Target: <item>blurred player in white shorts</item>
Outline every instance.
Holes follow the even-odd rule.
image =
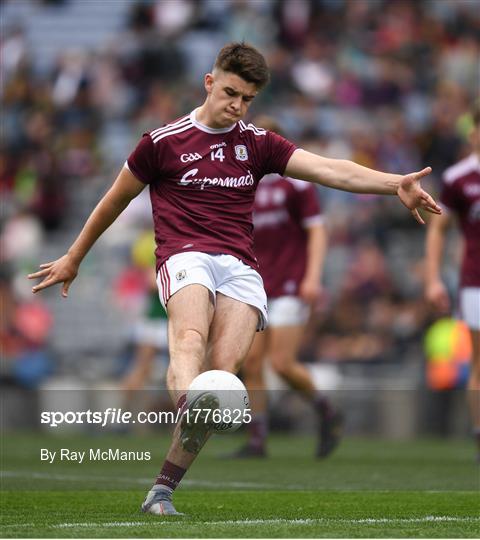
[[[144,274],[145,297],[142,311],[134,325],[131,340],[134,347],[132,362],[119,385],[125,396],[125,406],[131,406],[130,401],[138,402],[135,392],[143,389],[152,376],[156,357],[160,353],[168,353],[168,323],[166,311],[160,302],[154,269],[155,261],[155,240],[152,230],[143,230],[136,238],[131,249],[131,261],[135,269]],[[130,212],[138,211],[142,208],[139,197],[137,207]]]
[[[152,271],[153,277],[153,284],[147,292],[146,307],[144,312],[134,326],[132,340],[135,349],[131,367],[126,374],[120,383],[120,387],[127,395],[127,400],[134,391],[142,390],[149,379],[151,379],[156,355],[160,352],[164,352],[168,351],[168,330],[167,315],[164,308],[159,300],[159,295],[155,279],[155,275]]]
[[[278,175],[268,175],[261,180],[256,196],[254,208],[254,250],[258,259],[268,298],[269,324],[266,332],[256,336],[242,371],[243,377],[251,399],[252,421],[248,426],[248,442],[232,456],[237,457],[266,457],[266,442],[268,427],[268,393],[265,387],[263,372],[264,361],[268,360],[274,371],[292,388],[297,390],[314,405],[318,418],[318,439],[316,455],[322,458],[328,456],[337,446],[341,436],[342,420],[340,413],[332,408],[325,396],[316,389],[310,372],[298,359],[298,353],[313,304],[319,298],[321,291],[321,278],[327,241],[317,190],[311,184]],[[278,133],[280,128],[268,116],[257,119],[256,124]]]
[[[441,278],[441,263],[447,229],[452,223],[455,214],[464,240],[464,252],[460,275],[460,314],[470,330],[472,341],[472,355],[471,368],[468,386],[468,398],[474,434],[477,442],[477,460],[480,465],[480,108],[477,108],[472,117],[473,124],[470,136],[470,141],[473,151],[470,155],[446,170],[443,176],[442,194],[440,199],[444,209],[443,214],[432,216],[429,223],[426,241],[426,297],[440,313],[448,313],[451,309],[448,292]]]

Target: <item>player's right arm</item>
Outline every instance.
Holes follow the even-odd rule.
[[[29,279],[43,278],[41,282],[32,288],[33,294],[58,283],[63,283],[61,292],[63,297],[67,297],[69,287],[76,276],[81,262],[95,242],[108,227],[112,224],[133,198],[137,196],[144,188],[145,184],[137,179],[128,169],[124,167],[109,190],[100,201],[88,218],[82,230],[66,254],[54,261],[42,264],[39,271],[28,275]]]
[[[447,289],[441,278],[441,267],[447,229],[450,225],[452,220],[451,216],[447,211],[440,215],[432,215],[427,227],[425,257],[425,296],[428,302],[437,310],[442,313],[447,313],[450,309],[450,302]]]
[[[327,237],[326,228],[323,223],[316,223],[306,227],[307,239],[307,247],[306,266],[305,273],[302,280],[299,285],[299,294],[302,299],[308,303],[313,303],[318,300],[321,293],[321,286],[322,274],[327,244]]]

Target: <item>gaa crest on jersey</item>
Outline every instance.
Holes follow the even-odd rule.
[[[248,158],[248,154],[247,149],[245,145],[235,145],[234,150],[235,148],[235,155],[236,159],[242,161],[246,161]]]
[[[203,158],[202,157],[199,153],[185,153],[180,156],[180,161],[183,163],[193,162]]]
[[[178,281],[182,281],[186,276],[186,270],[182,270],[176,273],[176,280]]]

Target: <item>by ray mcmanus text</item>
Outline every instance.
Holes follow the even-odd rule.
[[[126,451],[118,448],[112,449],[91,448],[83,450],[73,450],[66,448],[62,448],[58,450],[50,450],[47,448],[40,448],[40,461],[52,464],[56,462],[68,462],[81,464],[85,462],[102,461],[151,461],[151,451]]]

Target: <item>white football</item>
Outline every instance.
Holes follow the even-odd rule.
[[[187,404],[189,407],[198,396],[206,392],[212,393],[219,399],[219,406],[218,410],[212,412],[215,432],[220,433],[230,433],[236,431],[243,423],[251,421],[248,393],[244,385],[238,377],[229,372],[221,370],[209,370],[198,375],[192,382],[187,392]]]

